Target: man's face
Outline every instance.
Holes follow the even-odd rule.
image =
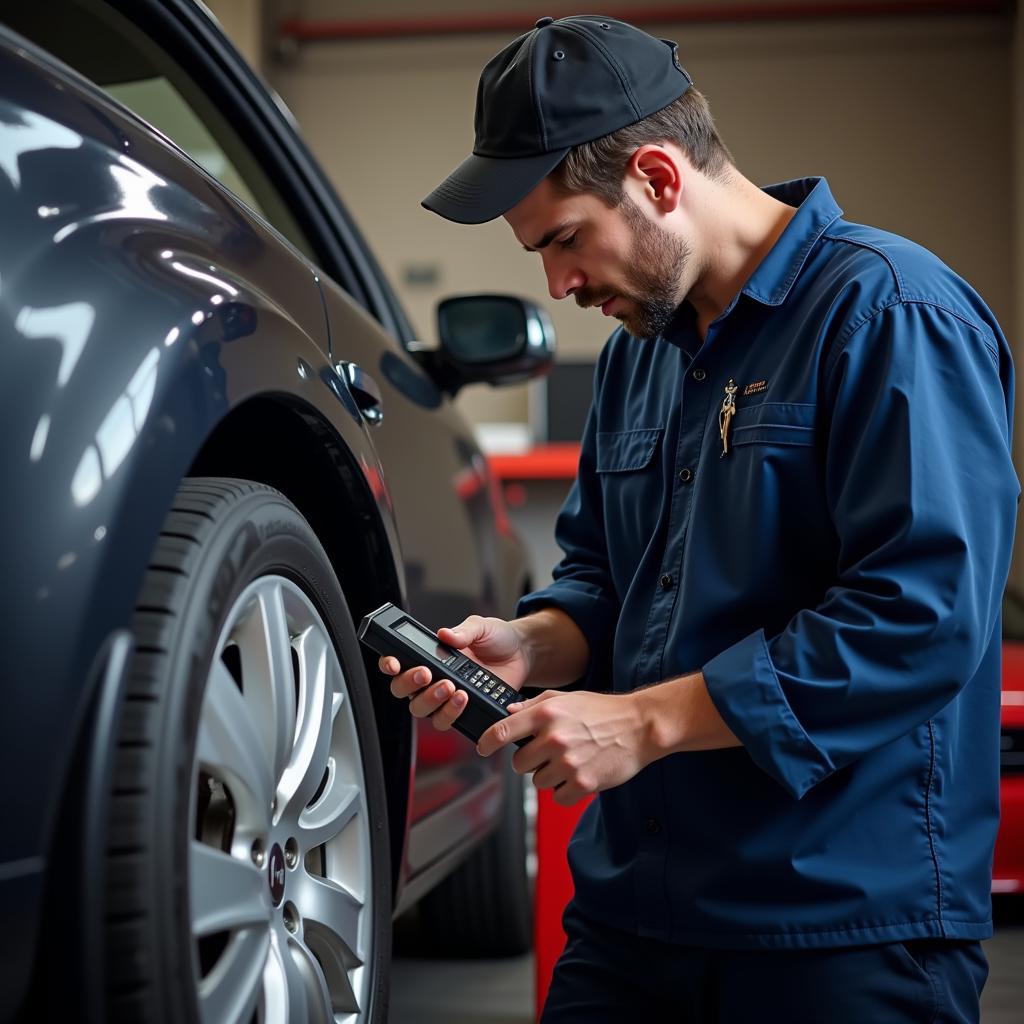
[[[562,196],[546,179],[505,215],[517,238],[529,251],[540,251],[551,296],[559,300],[571,294],[580,307],[600,307],[604,314],[619,319],[630,334],[643,339],[662,333],[690,286],[684,278],[691,252],[685,242],[650,221],[628,195],[617,209],[610,209],[593,194]]]

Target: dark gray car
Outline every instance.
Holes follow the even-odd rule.
[[[449,400],[462,383],[518,381],[548,368],[554,343],[544,313],[518,300],[490,297],[454,299],[443,312],[441,351],[420,348],[379,269],[285,114],[199,7],[183,0],[62,0],[0,6],[0,438],[3,692],[0,763],[5,781],[0,849],[0,1018],[228,1022],[384,1021],[392,917],[419,900],[421,926],[476,952],[518,952],[529,940],[521,790],[506,764],[480,760],[462,737],[416,730],[356,642],[352,622],[388,600],[430,624],[451,624],[471,612],[508,616],[530,580],[485,461]]]

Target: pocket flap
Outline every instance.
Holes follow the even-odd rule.
[[[807,403],[764,403],[737,409],[731,425],[731,439],[734,446],[739,447],[746,444],[763,443],[801,445],[809,446],[814,444],[815,434],[816,405]]]
[[[663,428],[652,428],[615,432],[598,432],[597,437],[597,453],[596,468],[598,473],[622,472],[642,469],[650,463],[663,432]]]

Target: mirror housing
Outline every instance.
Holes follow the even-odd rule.
[[[548,373],[553,364],[556,345],[555,332],[547,311],[531,302],[514,296],[488,294],[450,297],[440,303],[437,311],[440,349],[429,354],[432,374],[442,389],[453,395],[465,384],[483,382],[496,386],[516,383]]]

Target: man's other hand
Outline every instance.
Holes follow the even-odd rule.
[[[518,773],[533,772],[536,787],[552,789],[555,802],[569,806],[587,795],[619,785],[636,775],[654,757],[648,741],[646,721],[633,694],[607,694],[548,690],[536,697],[509,706],[510,717],[486,729],[476,748],[481,755],[488,756],[508,743],[527,737],[534,738],[513,755],[512,764]]]

